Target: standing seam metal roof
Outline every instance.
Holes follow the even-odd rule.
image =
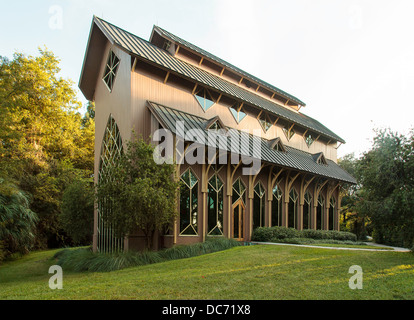
[[[240,74],[244,77],[258,83],[260,85],[278,93],[292,101],[298,103],[299,105],[306,106],[306,104],[302,101],[296,97],[268,83],[250,74],[243,70],[212,54],[173,34],[165,30],[158,26],[154,26],[154,30],[164,37],[173,42],[174,42],[183,47],[185,47],[202,55],[206,57],[211,60],[216,62],[227,68]]]
[[[255,136],[232,129],[227,130],[230,142],[239,141],[239,150],[235,150],[233,143],[229,145],[226,139],[215,139],[209,142],[208,137],[209,131],[205,129],[205,123],[209,120],[161,105],[157,103],[148,101],[149,108],[166,129],[170,130],[174,134],[187,141],[198,142],[214,148],[236,153],[247,157],[258,158],[253,149],[254,144],[253,140]],[[291,169],[314,174],[319,176],[353,184],[356,184],[356,180],[337,164],[331,160],[327,160],[328,165],[321,165],[315,162],[314,155],[291,147],[285,146],[286,152],[276,151],[271,148],[268,140],[260,138],[261,142],[260,159],[265,162],[274,164]],[[177,132],[176,127],[179,121],[183,123],[184,127],[184,132]],[[192,129],[197,129],[190,132],[195,135],[193,140],[188,139],[193,138],[186,134]]]
[[[320,134],[345,144],[344,140],[316,120],[301,113],[297,113],[280,106],[270,101],[233,84],[221,78],[174,57],[170,54],[147,41],[107,22],[94,16],[94,21],[111,42],[119,46],[131,54],[142,58],[148,61],[156,64],[166,69],[177,73],[192,80],[241,100],[259,108],[267,111],[285,120],[299,125],[309,129],[318,134]]]

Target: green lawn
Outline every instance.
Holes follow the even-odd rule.
[[[183,260],[178,260],[133,268],[107,273],[71,273],[64,270],[62,290],[51,290],[48,285],[49,278],[48,269],[54,263],[52,256],[57,251],[50,251],[33,253],[21,259],[0,266],[0,299],[190,299],[260,299],[264,300],[301,299],[414,299],[414,257],[413,253],[349,251],[283,246],[256,246],[238,247],[225,251]],[[351,265],[360,265],[363,270],[363,290],[351,290],[348,285],[351,276],[348,272]]]

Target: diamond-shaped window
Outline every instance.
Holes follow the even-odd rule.
[[[110,51],[104,73],[103,80],[105,83],[109,91],[112,92],[115,80],[119,66],[120,62],[119,58],[117,57],[113,51]]]
[[[304,138],[306,143],[309,148],[315,141],[314,137],[310,134],[306,135]]]

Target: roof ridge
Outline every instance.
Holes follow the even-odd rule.
[[[161,27],[154,25],[154,29],[160,29],[164,33],[166,33],[166,35],[171,40],[176,41],[172,38],[176,38],[189,45],[199,49],[199,53],[204,55],[213,60],[227,66],[234,71],[238,72],[250,78],[250,80],[261,82],[263,86],[268,86],[268,88],[279,92],[280,94],[287,95],[288,98],[292,98],[302,105],[306,107],[306,103],[305,103],[295,96],[273,85],[268,82],[263,80],[244,70],[230,63],[214,54],[213,54],[202,48],[166,30]]]

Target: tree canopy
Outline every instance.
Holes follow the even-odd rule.
[[[15,53],[12,60],[0,56],[0,178],[14,183],[18,189],[28,196],[30,209],[38,215],[39,219],[36,225],[35,242],[37,247],[56,246],[65,242],[65,233],[57,219],[63,192],[68,185],[77,177],[89,177],[93,174],[94,156],[94,104],[89,104],[87,113],[83,116],[81,112],[82,105],[77,99],[74,83],[59,76],[59,59],[50,51],[46,49],[39,49],[39,56],[27,56],[21,53]]]

